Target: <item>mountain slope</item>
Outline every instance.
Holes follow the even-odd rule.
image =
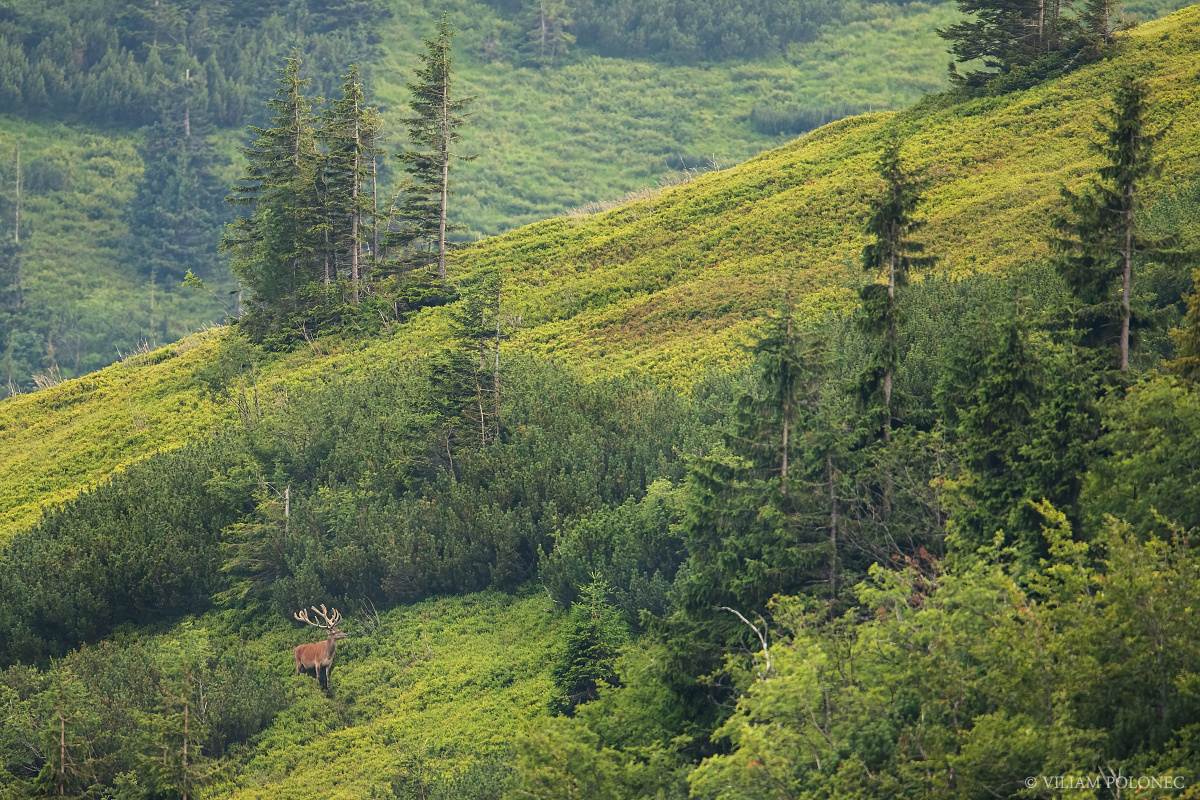
[[[459,75],[464,91],[475,94],[474,121],[464,132],[463,150],[481,157],[460,167],[455,212],[468,240],[517,226],[747,158],[815,122],[862,110],[899,108],[947,85],[945,44],[935,33],[959,17],[953,2],[873,3],[839,0],[843,21],[823,27],[812,40],[754,54],[751,60],[685,65],[576,53],[562,63],[537,69],[515,63],[507,45],[517,37],[510,4],[460,0],[446,6],[460,33],[457,46]],[[136,148],[139,131],[6,117],[0,119],[0,169],[9,192],[12,154],[19,142],[29,169],[66,172],[69,184],[28,182],[25,220],[32,230],[24,264],[29,313],[19,319],[16,363],[0,375],[27,389],[38,374],[77,376],[107,364],[147,342],[155,346],[223,318],[233,308],[228,275],[210,276],[211,292],[149,285],[143,257],[127,239],[128,205],[142,171]],[[367,67],[373,81],[372,99],[382,106],[393,150],[402,143],[402,110],[420,42],[440,11],[410,0],[391,0],[392,15],[380,32],[382,55]],[[1128,7],[1132,18],[1146,19],[1178,7],[1180,0],[1144,0]],[[222,178],[233,180],[241,131],[220,131],[220,150],[234,161],[222,168]],[[398,166],[391,158],[382,171],[385,187],[397,176]]]
[[[512,346],[547,355],[591,373],[648,372],[685,386],[710,368],[739,360],[739,347],[764,311],[788,291],[810,317],[845,311],[864,278],[857,263],[864,196],[875,187],[870,171],[881,144],[895,129],[906,138],[905,155],[929,177],[925,242],[941,259],[936,271],[953,274],[1008,269],[1045,258],[1049,214],[1057,205],[1058,186],[1077,182],[1095,163],[1087,147],[1094,120],[1119,72],[1130,69],[1145,77],[1152,93],[1152,125],[1172,123],[1159,148],[1165,167],[1149,215],[1180,225],[1196,220],[1200,154],[1200,104],[1192,88],[1200,74],[1200,7],[1134,29],[1114,58],[1030,91],[951,104],[935,99],[910,113],[869,115],[837,122],[749,162],[599,213],[567,215],[482,242],[456,255],[456,275],[497,265],[506,277],[507,313],[521,320]],[[0,525],[7,535],[35,520],[40,509],[159,449],[172,447],[215,426],[234,411],[205,397],[194,375],[218,351],[225,332],[213,330],[60,386],[0,403]],[[434,347],[447,315],[435,309],[390,335],[366,341],[329,340],[265,363],[257,374],[257,391],[302,384],[330,372],[370,371]]]

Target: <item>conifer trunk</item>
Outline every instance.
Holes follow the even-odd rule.
[[[787,486],[789,466],[790,428],[792,410],[791,401],[791,386],[786,387],[787,394],[782,411],[783,418],[782,422],[781,483],[781,491],[783,495],[787,494],[788,486]],[[787,318],[785,339],[787,347],[791,348],[792,336],[792,321],[789,309],[789,314]]]
[[[831,598],[835,598],[837,594],[838,546],[838,536],[840,524],[840,515],[836,493],[835,473],[831,453],[826,453],[826,462],[828,491],[830,506],[830,523],[829,528],[830,544],[829,581]]]
[[[1133,240],[1134,191],[1132,183],[1126,187],[1126,207],[1124,211],[1124,243],[1122,255],[1123,266],[1122,277],[1120,345],[1120,371],[1127,372],[1129,368],[1131,306],[1130,299],[1132,278]]]
[[[378,202],[377,163],[377,155],[373,150],[372,157],[372,172],[371,176],[372,188],[372,246],[371,255],[373,264],[378,265],[380,259],[379,246],[379,225]]]
[[[500,350],[502,330],[500,312],[501,289],[498,283],[497,290],[496,319],[493,372],[493,394],[494,440],[499,441],[501,422],[501,399]]]
[[[444,63],[442,78],[441,151],[441,191],[440,202],[438,272],[439,278],[445,279],[447,275],[446,268],[446,243],[449,159],[449,116],[448,97],[449,87],[448,64]]]
[[[890,440],[892,417],[892,399],[894,362],[891,354],[894,352],[896,335],[895,312],[896,282],[896,264],[895,245],[899,235],[893,230],[893,242],[889,259],[888,296],[887,312],[888,316],[887,329],[887,341],[889,350],[882,385],[884,404],[883,437],[884,441]]]
[[[361,150],[360,133],[360,111],[359,104],[356,97],[354,108],[354,150],[351,189],[351,270],[352,300],[356,305],[359,301],[359,225],[360,211],[358,205]]]
[[[18,144],[16,148],[15,161],[15,200],[14,223],[14,243],[20,245],[20,231],[22,204],[22,178],[20,145]]]

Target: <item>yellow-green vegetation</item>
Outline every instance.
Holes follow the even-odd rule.
[[[956,102],[935,97],[913,112],[873,114],[837,122],[750,161],[602,212],[562,216],[487,240],[456,254],[453,275],[495,266],[504,274],[506,314],[521,320],[511,346],[553,357],[589,373],[647,372],[686,386],[711,366],[734,362],[762,314],[788,292],[808,316],[846,310],[863,278],[858,262],[865,197],[877,186],[870,170],[885,139],[897,132],[905,138],[904,156],[928,178],[925,242],[941,258],[936,270],[953,274],[1006,270],[1046,258],[1050,212],[1057,208],[1059,186],[1074,185],[1096,164],[1088,146],[1104,98],[1124,70],[1143,75],[1150,90],[1152,126],[1170,125],[1159,148],[1164,168],[1150,212],[1186,222],[1194,218],[1193,188],[1200,172],[1200,106],[1192,89],[1200,71],[1200,9],[1191,8],[1132,30],[1113,58],[1046,85],[1005,96]],[[231,411],[203,400],[193,372],[223,335],[220,331],[196,335],[173,346],[47,390],[6,400],[0,407],[0,528],[8,535],[35,520],[41,507],[73,495],[124,465],[212,428]],[[289,383],[301,385],[331,371],[388,369],[394,359],[429,347],[447,321],[444,310],[426,311],[401,331],[366,341],[322,341],[261,366],[258,391]]]
[[[556,622],[546,597],[519,598],[491,593],[421,603],[382,614],[378,628],[368,630],[353,617],[347,627],[352,637],[341,643],[332,680],[333,696],[323,696],[312,677],[294,678],[291,704],[229,769],[232,774],[208,788],[205,796],[242,798],[315,797],[352,800],[371,796],[373,791],[389,790],[394,780],[429,784],[450,783],[502,754],[531,720],[548,714],[545,699],[551,688],[547,665]],[[275,666],[281,673],[290,669],[290,647],[307,635],[293,629],[265,637],[260,643],[279,651]]]

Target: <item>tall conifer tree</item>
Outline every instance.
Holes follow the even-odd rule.
[[[391,240],[406,249],[405,262],[420,265],[435,263],[438,278],[446,278],[447,234],[453,229],[449,222],[450,176],[452,162],[469,159],[455,150],[470,99],[458,97],[453,80],[452,45],[454,32],[447,17],[443,16],[433,37],[426,41],[414,82],[408,84],[411,93],[410,114],[405,120],[409,135],[409,147],[400,155],[409,179],[396,222],[398,228]]]
[[[145,167],[130,209],[130,227],[134,260],[151,279],[178,282],[189,270],[202,277],[212,277],[216,272],[218,255],[215,245],[224,215],[222,186],[215,173],[217,157],[209,139],[207,116],[192,103],[195,86],[181,77],[163,101],[160,120],[146,130],[141,150]]]
[[[958,0],[958,7],[965,16],[963,20],[938,31],[939,35],[950,43],[950,51],[958,63],[981,63],[986,69],[960,75],[955,65],[951,67],[951,77],[971,85],[983,84],[997,73],[1004,74],[1030,64],[1043,55],[1060,50],[1064,45],[1063,9],[1071,0]]]
[[[861,292],[863,307],[862,328],[874,341],[873,357],[862,387],[865,404],[879,408],[882,439],[889,439],[895,415],[893,397],[895,374],[900,359],[898,293],[906,285],[911,269],[932,264],[934,259],[924,255],[924,246],[911,237],[924,223],[914,215],[922,198],[916,177],[902,164],[899,139],[893,139],[885,147],[877,166],[878,175],[883,180],[883,189],[872,201],[867,226],[870,241],[863,249],[862,260],[865,271],[884,281],[869,283]]]
[[[526,61],[538,65],[552,64],[566,55],[569,49],[575,42],[575,37],[570,31],[572,24],[569,10],[564,0],[527,0],[522,12],[520,23],[524,33],[524,39],[518,48]]]
[[[1158,171],[1153,158],[1153,145],[1162,133],[1146,130],[1147,101],[1145,88],[1131,77],[1125,77],[1115,93],[1114,104],[1097,126],[1102,138],[1092,146],[1104,162],[1082,194],[1063,189],[1067,213],[1055,220],[1056,236],[1052,243],[1058,255],[1058,267],[1078,302],[1073,316],[1083,335],[1084,344],[1100,349],[1114,348],[1116,367],[1123,372],[1128,371],[1133,329],[1138,323],[1133,306],[1133,283],[1137,265],[1149,260],[1175,261],[1180,255],[1167,240],[1148,236],[1139,224],[1138,213],[1146,181]]]
[[[375,109],[365,104],[363,84],[357,67],[352,65],[344,80],[341,97],[331,105],[320,133],[326,149],[321,180],[324,207],[328,210],[322,224],[328,227],[328,246],[333,264],[347,264],[353,299],[357,301],[365,268],[364,255],[371,249],[366,247],[368,228],[374,224],[375,205],[370,186],[372,179],[372,167],[379,154],[380,117]]]
[[[232,268],[241,282],[252,291],[252,302],[259,311],[286,312],[294,303],[297,291],[321,276],[319,232],[321,224],[317,182],[320,163],[310,103],[305,95],[306,81],[301,77],[299,58],[290,57],[280,72],[275,95],[268,103],[272,116],[268,127],[251,127],[254,140],[245,150],[246,169],[229,200],[249,213],[228,226],[223,244],[232,256]]]

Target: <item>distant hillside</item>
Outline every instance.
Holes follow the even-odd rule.
[[[915,112],[868,115],[835,123],[748,162],[598,213],[566,215],[489,239],[459,253],[452,268],[458,276],[494,264],[505,273],[507,313],[521,320],[512,347],[546,355],[591,374],[643,371],[686,386],[712,365],[729,365],[743,357],[738,346],[785,291],[812,317],[845,310],[862,278],[857,262],[864,194],[875,185],[868,172],[885,136],[897,129],[907,138],[905,156],[928,173],[927,242],[941,257],[939,274],[1007,270],[1045,258],[1048,212],[1056,206],[1059,185],[1075,183],[1094,164],[1086,144],[1103,97],[1123,69],[1145,76],[1152,93],[1155,125],[1172,121],[1160,148],[1165,167],[1149,217],[1186,231],[1200,216],[1200,106],[1193,88],[1200,73],[1200,9],[1191,8],[1134,30],[1115,58],[1030,91],[938,107],[934,100]],[[81,378],[0,404],[0,524],[7,535],[31,523],[45,505],[65,500],[119,468],[212,428],[233,411],[208,399],[196,377],[215,358],[225,334],[216,329]],[[259,391],[307,382],[329,373],[383,371],[396,359],[428,350],[445,324],[445,311],[434,310],[390,335],[367,341],[324,340],[265,364],[258,378]]]
[[[575,52],[559,64],[534,67],[519,64],[507,44],[496,51],[496,36],[515,37],[511,14],[475,0],[450,4],[451,15],[461,31],[457,46],[463,89],[477,97],[463,149],[479,156],[464,167],[456,185],[455,217],[466,239],[493,234],[572,209],[740,161],[807,128],[856,110],[898,108],[945,86],[945,53],[933,29],[953,19],[952,4],[873,5],[812,41],[750,59],[689,66]],[[175,279],[148,285],[147,256],[130,237],[129,208],[142,173],[139,128],[81,118],[62,124],[31,108],[32,118],[0,117],[0,205],[13,188],[16,149],[23,153],[26,239],[22,280],[26,299],[10,357],[1,352],[0,396],[11,377],[18,387],[30,388],[34,374],[50,380],[92,372],[147,342],[156,346],[226,317],[234,307],[228,275],[209,276],[209,291],[182,290]],[[372,99],[384,106],[392,151],[401,144],[400,116],[421,38],[431,30],[435,13],[421,4],[398,0],[379,33],[378,62],[366,65],[375,85]],[[236,177],[241,128],[227,128],[216,133],[222,153],[231,159],[222,176],[227,184]],[[397,172],[394,163],[384,163],[384,181],[389,185]],[[336,57],[323,51],[309,58],[310,67]],[[262,67],[261,81],[267,86],[274,63]],[[324,74],[316,89],[337,81]],[[0,348],[10,338],[0,328]]]

